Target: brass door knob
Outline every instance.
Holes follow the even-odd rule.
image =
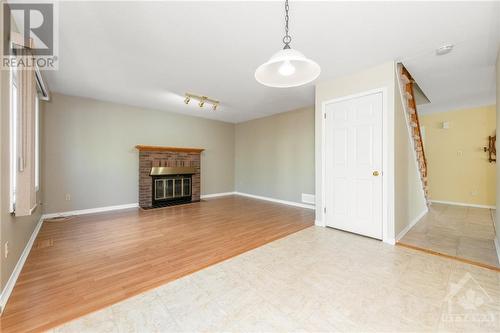
[[[379,171],[373,171],[372,175],[373,173],[373,176],[379,176]]]

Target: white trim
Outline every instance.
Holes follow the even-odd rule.
[[[27,258],[30,252],[36,238],[43,223],[43,216],[41,216],[38,222],[33,231],[31,236],[26,245],[13,271],[0,295],[0,313],[2,313],[4,309],[20,274]]]
[[[312,205],[300,203],[289,201],[278,199],[267,197],[261,196],[245,193],[239,192],[235,192],[236,195],[238,195],[256,199],[269,201],[272,202],[288,205],[314,210],[316,205]]]
[[[137,208],[138,207],[138,203],[130,203],[132,204],[127,204],[112,206],[101,207],[95,208],[63,212],[46,214],[43,215],[43,219],[49,219],[53,218],[80,215],[95,213],[111,211],[125,209],[133,208]]]
[[[50,219],[60,217],[64,217],[96,213],[105,212],[124,209],[137,208],[139,203],[130,203],[132,204],[127,204],[87,209],[54,213],[45,214],[41,217],[44,219]],[[310,209],[314,209],[314,205],[310,205],[289,201],[260,196],[239,192],[223,192],[221,193],[216,193],[204,195],[201,195],[201,199],[209,198],[213,198],[232,195],[237,195],[249,197],[256,199],[264,200],[273,202],[305,208]]]
[[[382,241],[391,244],[395,244],[394,239],[389,233],[389,226],[394,224],[393,212],[394,210],[394,172],[393,168],[394,140],[394,117],[388,108],[388,87],[378,88],[321,102],[321,181],[323,185],[321,187],[321,201],[325,207],[326,187],[324,183],[326,178],[325,169],[326,171],[326,142],[325,119],[326,105],[378,93],[382,93],[382,155],[382,173],[383,177],[382,192]],[[326,219],[323,209],[316,209],[317,216],[316,225],[321,226],[326,226]]]
[[[224,196],[234,195],[237,193],[235,192],[220,192],[222,193],[205,194],[201,195],[200,197],[201,199],[214,198]]]
[[[415,225],[424,217],[424,215],[428,213],[428,207],[426,206],[424,210],[415,218],[397,235],[396,240],[397,241],[398,241],[403,238],[406,233]]]
[[[448,201],[436,200],[430,200],[431,203],[444,204],[452,205],[469,207],[480,208],[492,209],[496,209],[496,206],[490,205],[485,205],[473,204],[457,202]]]
[[[499,241],[497,237],[495,237],[494,242],[497,255],[497,259],[500,264],[500,245]]]
[[[394,245],[396,244],[396,240],[394,238],[390,237],[389,237],[386,239],[382,241],[387,244]]]

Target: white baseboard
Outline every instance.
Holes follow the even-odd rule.
[[[396,240],[393,238],[389,238],[387,239],[383,239],[382,242],[383,242],[390,245],[394,245],[396,244]]]
[[[40,230],[43,223],[43,216],[41,216],[38,222],[33,231],[31,236],[26,245],[12,273],[0,295],[0,313],[2,313],[4,309],[20,274],[27,258],[30,252],[36,238]]]
[[[125,209],[133,208],[137,208],[138,207],[138,203],[130,203],[132,204],[127,204],[111,206],[102,207],[87,209],[70,211],[55,213],[44,214],[42,219],[49,219],[53,218],[80,215],[95,213],[111,211]]]
[[[431,203],[444,204],[452,205],[469,207],[480,208],[492,209],[496,209],[496,206],[488,205],[483,205],[464,203],[448,201],[434,200],[430,200]]]
[[[112,206],[101,207],[88,209],[70,211],[54,213],[44,214],[42,219],[49,219],[54,218],[81,215],[111,211],[125,209],[134,208],[138,207],[138,203],[130,203],[132,204],[127,204]],[[239,195],[274,202],[295,206],[303,208],[314,209],[314,205],[311,205],[288,201],[277,199],[238,192],[220,192],[222,193],[217,193],[201,195],[201,199],[213,198],[232,195]]]
[[[499,262],[500,264],[500,243],[498,238],[496,237],[495,236],[494,242],[497,255],[497,259]]]
[[[315,220],[314,222],[315,226],[325,227],[325,223],[322,223],[324,222],[316,219]]]
[[[235,192],[236,195],[238,195],[256,199],[264,200],[277,203],[294,206],[302,208],[305,208],[314,210],[316,206],[312,205],[295,202],[278,199],[267,197],[250,194],[241,192]]]
[[[425,209],[415,218],[397,235],[396,240],[397,241],[398,241],[404,237],[404,236],[414,225],[418,223],[423,216],[427,213],[428,213],[428,209],[426,206]]]
[[[201,195],[200,197],[201,199],[214,198],[224,196],[234,195],[237,193],[235,192],[220,192],[222,193],[205,194]]]

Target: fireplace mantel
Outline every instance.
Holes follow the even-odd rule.
[[[205,150],[201,148],[195,148],[177,147],[173,147],[155,146],[141,145],[137,145],[134,147],[140,151],[166,151],[175,152],[200,153]]]

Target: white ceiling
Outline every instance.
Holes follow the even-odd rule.
[[[283,2],[61,2],[59,10],[59,70],[45,73],[52,91],[226,121],[239,122],[314,104],[314,84],[290,89],[269,88],[256,83],[253,70],[280,48],[283,31]],[[291,2],[290,23],[292,46],[319,63],[323,69],[319,80],[331,79],[387,61],[402,59],[432,102],[422,109],[442,108],[465,103],[487,104],[495,97],[494,64],[500,38],[500,2],[494,2],[348,2]],[[183,102],[184,92],[203,94],[221,100],[221,108],[215,112],[208,108],[201,109],[192,103],[187,107]],[[457,44],[450,55],[435,57],[434,50],[445,42]]]

